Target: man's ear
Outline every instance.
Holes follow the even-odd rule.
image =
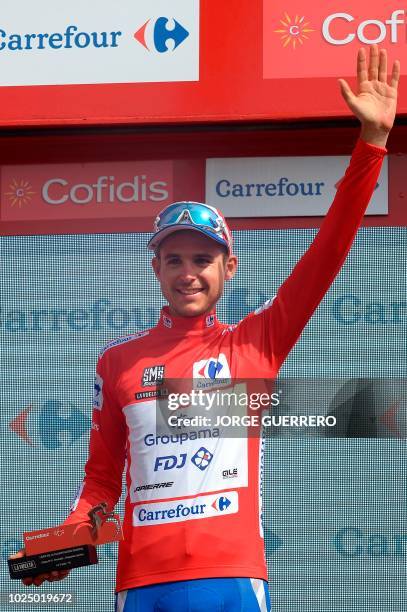
[[[234,276],[237,270],[238,262],[237,256],[236,255],[233,255],[229,256],[225,264],[225,280],[231,280]]]
[[[151,264],[155,275],[157,279],[159,279],[160,267],[161,262],[159,257],[155,256],[154,256],[151,261]]]

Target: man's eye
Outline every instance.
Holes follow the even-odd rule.
[[[201,264],[206,264],[210,263],[210,259],[206,257],[201,257],[196,259],[197,263],[203,265]]]

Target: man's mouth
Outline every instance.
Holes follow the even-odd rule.
[[[178,288],[177,291],[183,295],[188,295],[186,296],[193,295],[194,295],[199,293],[204,290],[201,288],[194,288],[184,289]]]

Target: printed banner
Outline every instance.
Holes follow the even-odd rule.
[[[214,205],[219,206],[227,217],[283,217],[322,216],[326,214],[335,196],[337,188],[349,162],[349,158],[345,156],[308,156],[299,157],[218,158],[208,159],[206,166],[206,199]],[[366,214],[379,215],[388,213],[388,166],[385,158],[377,186]]]
[[[8,221],[117,218],[124,217],[153,217],[167,204],[173,201],[173,161],[138,161],[136,162],[111,162],[101,163],[7,166],[1,167],[1,220]]]
[[[387,49],[392,56],[402,59],[401,65],[402,73],[407,73],[406,25],[407,11],[401,2],[384,3],[379,0],[350,0],[345,4],[337,1],[328,3],[309,3],[305,6],[297,0],[264,0],[263,41],[263,75],[264,79],[295,78],[353,76],[355,72],[355,57],[358,48],[376,43]]]
[[[196,81],[199,77],[199,0],[172,0],[170,5],[164,0],[155,0],[149,3],[123,0],[118,4],[103,0],[96,3],[73,0],[69,3],[56,3],[51,0],[38,0],[34,3],[17,0],[2,7],[0,26],[0,86],[20,85],[38,85]]]

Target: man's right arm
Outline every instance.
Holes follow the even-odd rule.
[[[96,371],[93,410],[88,460],[85,466],[85,476],[75,499],[71,507],[71,512],[63,524],[70,524],[84,521],[89,522],[88,512],[93,507],[106,501],[108,511],[112,511],[120,498],[122,486],[122,477],[126,453],[126,425],[123,413],[111,388],[110,372],[104,358],[106,354],[98,360]]]
[[[63,524],[90,522],[88,511],[93,507],[104,501],[109,511],[113,510],[121,495],[122,475],[125,461],[126,449],[126,426],[123,414],[110,388],[109,371],[102,357],[98,361],[96,371],[93,410],[88,459],[85,468],[85,476],[74,501],[71,507],[71,511]],[[39,586],[45,581],[52,582],[62,580],[68,576],[70,570],[62,570],[22,579],[23,584],[27,586],[34,585]],[[11,557],[17,558],[25,556],[24,548]]]

